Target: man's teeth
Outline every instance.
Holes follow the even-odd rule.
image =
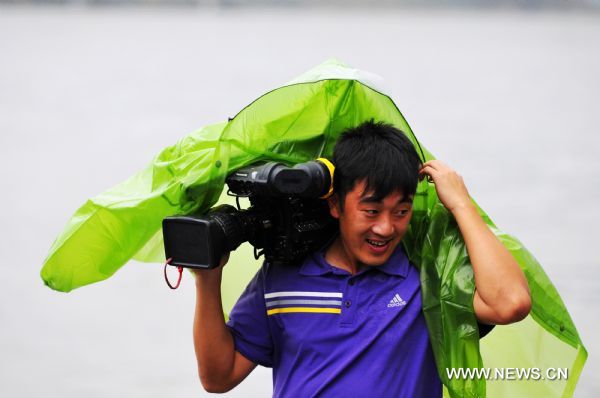
[[[375,246],[384,246],[390,241],[375,241],[367,239],[367,242]]]

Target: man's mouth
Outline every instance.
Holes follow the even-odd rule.
[[[377,248],[383,248],[387,246],[392,240],[393,239],[385,240],[380,240],[370,239],[366,239],[367,243],[368,243],[372,246],[376,247]]]

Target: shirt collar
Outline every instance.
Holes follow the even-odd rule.
[[[306,258],[299,271],[300,274],[306,276],[317,276],[324,275],[329,273],[341,275],[348,275],[347,272],[328,263],[325,259],[325,250],[315,252]],[[371,267],[359,273],[367,272],[371,270],[375,270],[389,275],[407,277],[409,270],[409,261],[401,244],[399,244],[386,263],[378,266]]]

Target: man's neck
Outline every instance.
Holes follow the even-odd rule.
[[[325,260],[331,265],[335,267],[346,271],[353,275],[354,275],[366,267],[355,260],[351,260],[351,257],[340,236],[339,235],[327,249],[325,253]]]

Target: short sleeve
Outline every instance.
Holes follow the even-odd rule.
[[[236,350],[249,360],[260,365],[267,367],[273,367],[273,343],[270,331],[264,296],[265,286],[266,265],[263,266],[249,283],[231,311],[227,325],[231,332],[233,337]]]

